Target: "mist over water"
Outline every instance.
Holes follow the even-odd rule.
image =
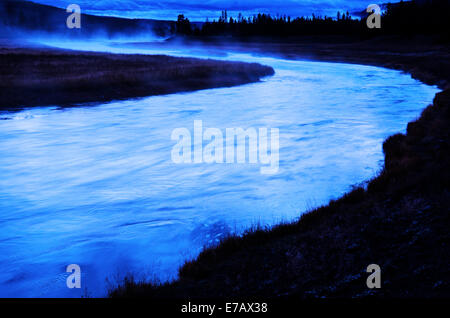
[[[174,278],[183,260],[196,256],[204,245],[213,244],[231,232],[239,232],[256,224],[269,225],[296,219],[305,211],[340,196],[354,185],[373,177],[383,165],[382,142],[392,134],[405,131],[406,124],[417,117],[432,100],[438,89],[423,84],[400,72],[381,68],[346,64],[288,60],[240,54],[215,55],[208,49],[163,49],[156,47],[146,49],[118,45],[71,43],[71,48],[126,53],[164,53],[181,56],[195,56],[263,63],[274,67],[276,75],[254,84],[101,104],[97,106],[62,109],[51,107],[30,109],[17,113],[0,113],[0,176],[0,297],[80,297],[86,287],[90,296],[105,296],[106,280],[132,273],[155,275],[162,279]],[[170,137],[174,128],[185,127],[192,131],[194,120],[202,120],[205,128],[280,128],[280,172],[275,175],[261,175],[259,165],[237,165],[215,164],[177,165],[171,162],[171,151],[175,143]],[[80,264],[82,272],[82,290],[68,290],[65,269],[68,264]],[[48,43],[63,48],[64,43]]]
[[[166,21],[157,21],[146,19],[129,19],[117,18],[109,16],[98,16],[90,15],[80,9],[82,13],[77,17],[72,15],[73,9],[69,12],[66,11],[67,3],[60,8],[40,5],[34,2],[24,1],[5,0],[0,2],[0,43],[6,40],[15,41],[19,40],[22,44],[26,41],[37,41],[47,39],[54,41],[58,40],[72,41],[70,40],[85,41],[106,41],[110,40],[121,41],[125,39],[128,41],[157,41],[158,39],[165,38],[173,34],[172,30],[174,22]]]

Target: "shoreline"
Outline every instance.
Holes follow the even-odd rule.
[[[180,45],[197,46],[202,47],[206,45],[213,49],[246,53],[250,53],[296,60],[305,60],[366,65],[403,71],[409,74],[414,78],[428,85],[435,85],[444,90],[450,87],[450,43],[442,41],[439,37],[435,38],[423,37],[381,36],[370,39],[351,38],[344,36],[302,36],[271,41],[264,38],[237,38],[232,41],[218,37],[200,38],[193,37],[187,38],[173,38],[166,41],[167,47]]]
[[[257,82],[264,77],[273,75],[274,71],[271,67],[253,63],[234,62],[175,57],[162,55],[117,54],[73,51],[59,49],[37,48],[11,48],[2,47],[0,51],[0,111],[17,111],[30,107],[60,106],[69,107],[91,103],[96,104],[109,101],[195,91],[199,90],[242,85]]]
[[[148,297],[154,299],[215,299],[257,296],[272,299],[281,299],[294,296],[300,299],[355,297],[403,298],[418,297],[450,297],[450,236],[446,225],[450,224],[450,173],[447,169],[450,165],[450,59],[445,58],[449,51],[438,47],[430,54],[419,50],[411,54],[411,45],[397,44],[397,49],[386,52],[382,45],[371,51],[369,43],[349,44],[319,43],[306,46],[271,50],[269,45],[267,53],[300,58],[309,58],[322,61],[355,63],[385,67],[404,71],[427,84],[436,85],[443,90],[435,96],[433,104],[424,109],[419,119],[408,124],[407,135],[397,134],[384,141],[385,164],[381,173],[367,183],[367,187],[359,187],[339,199],[301,215],[300,220],[266,229],[250,230],[242,236],[231,236],[215,247],[206,248],[195,260],[188,261],[180,268],[178,280],[166,283],[134,281],[131,277],[109,292],[109,297]],[[383,289],[368,289],[366,285],[366,267],[373,262],[381,266],[383,281]],[[244,51],[251,52],[251,45],[247,45]],[[355,55],[352,47],[364,55]]]

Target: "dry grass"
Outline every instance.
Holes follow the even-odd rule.
[[[56,51],[21,49],[5,49],[0,49],[0,109],[29,106],[62,105],[113,100],[164,94],[210,88],[231,86],[254,82],[265,76],[274,75],[274,70],[269,67],[256,64],[195,59],[191,58],[178,58],[166,56],[129,55],[73,52],[60,50]]]

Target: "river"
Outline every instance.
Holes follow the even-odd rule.
[[[256,83],[241,86],[112,102],[99,105],[60,109],[56,106],[29,109],[16,113],[0,113],[0,297],[62,297],[105,296],[108,286],[128,274],[165,280],[176,277],[178,267],[187,259],[195,257],[203,246],[215,243],[228,234],[259,225],[268,226],[298,218],[302,213],[338,197],[355,185],[375,176],[383,164],[382,143],[389,136],[398,132],[405,132],[406,124],[420,115],[421,110],[431,103],[438,89],[421,83],[400,72],[371,66],[291,60],[233,53],[215,58],[256,62],[272,66],[277,73]],[[202,120],[204,126],[218,129],[259,127],[278,128],[280,133],[279,172],[272,175],[261,174],[259,164],[174,164],[170,157],[174,144],[170,134],[176,128],[183,127],[193,131],[194,120]],[[66,267],[70,264],[79,264],[82,272],[82,289],[66,288]],[[204,57],[206,53],[190,52],[183,54],[182,50],[161,53]],[[116,48],[110,50],[131,53],[156,52]]]

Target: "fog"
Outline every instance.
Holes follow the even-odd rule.
[[[20,41],[59,40],[73,40],[78,41],[82,40],[99,41],[109,40],[120,41],[152,41],[164,38],[170,35],[173,30],[173,23],[169,22],[139,19],[124,19],[109,17],[99,17],[85,14],[81,14],[80,28],[68,28],[67,21],[71,14],[62,9],[25,2],[7,0],[0,3],[0,38],[8,40]]]

